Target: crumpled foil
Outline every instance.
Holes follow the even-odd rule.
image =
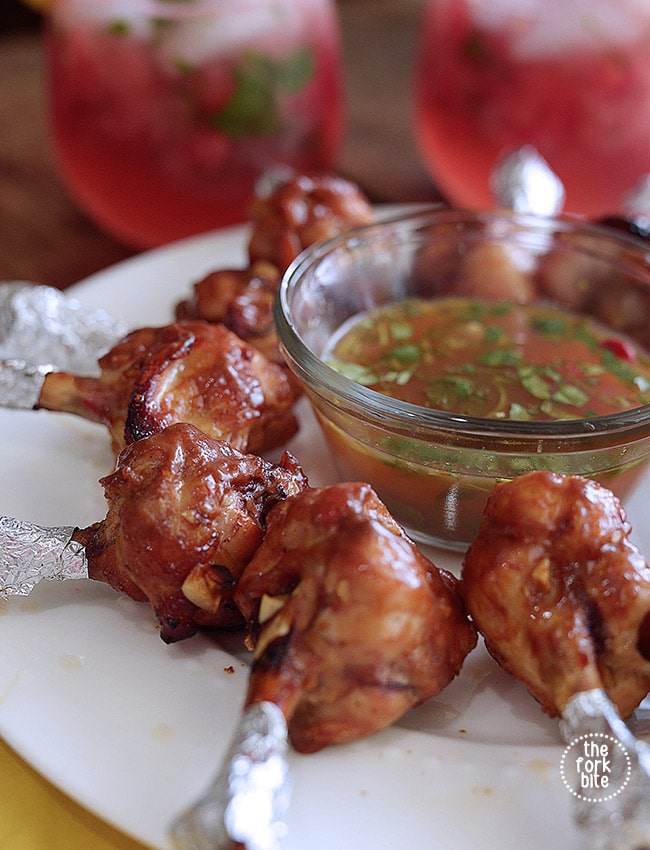
[[[51,365],[40,365],[36,366],[29,364],[23,360],[13,359],[0,361],[0,406],[7,408],[22,409],[28,410],[33,408],[37,405],[46,374],[54,370]]]
[[[584,835],[584,845],[591,850],[647,850],[650,846],[650,746],[635,737],[603,690],[595,689],[575,695],[567,704],[560,724],[565,743],[572,745],[584,738],[592,738],[596,741],[611,741],[615,745],[607,747],[607,767],[611,794],[605,793],[602,799],[589,799],[590,791],[574,790],[574,818]]]
[[[0,598],[16,595],[27,596],[41,580],[59,580],[88,578],[86,551],[82,545],[71,539],[75,527],[45,527],[6,516],[0,516]]]
[[[244,710],[222,769],[210,787],[197,803],[176,819],[170,828],[170,835],[177,850],[231,850],[233,843],[240,843],[248,850],[279,850],[282,838],[286,832],[284,817],[289,801],[291,786],[286,758],[288,746],[288,734],[286,721],[279,707],[269,702],[262,702],[248,707]]]
[[[50,365],[55,369],[81,375],[98,374],[97,359],[125,335],[126,331],[121,323],[102,310],[89,310],[77,300],[52,287],[20,281],[0,283],[0,360],[22,360],[31,365]]]
[[[491,176],[490,187],[498,206],[518,213],[545,216],[556,216],[562,211],[565,198],[565,191],[562,183],[534,147],[525,146],[502,158],[497,164]]]

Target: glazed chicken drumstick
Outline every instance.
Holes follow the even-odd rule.
[[[455,677],[476,641],[476,630],[467,618],[454,576],[437,569],[407,537],[368,484],[344,483],[318,489],[308,488],[273,508],[268,515],[264,540],[242,574],[234,598],[248,622],[254,655],[243,713],[224,766],[206,793],[169,828],[175,846],[181,850],[277,847],[276,837],[287,802],[286,737],[298,752],[307,753],[362,738],[389,726],[410,708],[437,694]]]
[[[302,250],[320,241],[330,238],[354,227],[372,222],[374,218],[373,208],[357,184],[335,174],[322,173],[318,174],[296,174],[284,180],[277,181],[268,192],[258,193],[251,206],[250,213],[252,229],[248,247],[248,252],[251,263],[262,260],[272,263],[282,274]]]
[[[285,365],[278,346],[273,317],[273,303],[284,271],[302,250],[317,242],[359,225],[370,223],[374,217],[372,206],[356,184],[334,175],[308,175],[298,174],[277,184],[266,194],[255,199],[251,211],[252,229],[248,247],[249,261],[248,268],[215,270],[194,285],[192,294],[176,306],[175,314],[178,319],[199,318],[212,322],[222,322],[241,338],[254,345],[273,361]]]
[[[240,578],[234,598],[253,631],[254,658],[246,704],[267,701],[279,706],[287,718],[293,747],[302,752],[313,752],[327,745],[364,737],[391,724],[409,708],[438,693],[459,671],[464,659],[476,642],[476,634],[465,613],[453,576],[435,568],[410,541],[368,484],[347,483],[306,490],[277,506],[269,513],[264,541]]]
[[[298,429],[292,409],[298,393],[283,370],[222,325],[198,321],[175,322],[164,327],[144,327],[129,333],[98,361],[101,372],[99,377],[77,376],[62,372],[49,372],[45,376],[36,408],[72,413],[105,425],[110,433],[115,454],[127,445],[161,430],[174,422],[190,422],[215,439],[225,440],[241,451],[260,452],[283,445]]]
[[[650,690],[650,567],[629,538],[630,528],[617,498],[608,490],[589,479],[535,471],[497,487],[488,502],[480,532],[465,556],[462,577],[462,593],[471,616],[485,639],[488,650],[505,669],[519,678],[550,716],[561,716],[570,699],[576,694],[602,687],[622,717],[628,717]]]
[[[240,338],[252,344],[270,360],[283,366],[285,362],[279,348],[273,314],[273,306],[280,282],[280,271],[269,262],[261,260],[244,269],[222,269],[214,271],[194,285],[192,296],[176,305],[175,313],[178,320],[198,318],[205,321],[222,323]]]
[[[162,637],[167,643],[186,638],[202,627],[241,627],[244,622],[232,599],[235,582],[262,541],[267,513],[275,504],[307,486],[307,481],[295,460],[286,452],[278,466],[253,455],[242,454],[225,442],[210,439],[191,424],[177,423],[122,450],[115,471],[101,480],[109,506],[104,520],[74,532],[73,539],[85,547],[89,577],[106,583],[138,601],[149,601],[158,617]]]

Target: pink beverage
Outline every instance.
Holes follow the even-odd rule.
[[[303,172],[331,168],[344,125],[338,20],[333,0],[53,0],[47,35],[52,126],[56,156],[64,179],[77,203],[108,233],[137,248],[147,248],[218,227],[244,221],[257,179],[268,170],[283,165]]]
[[[416,135],[421,155],[436,184],[454,205],[470,208],[488,208],[494,205],[489,183],[491,173],[501,156],[528,144],[535,147],[566,186],[565,211],[596,218],[619,211],[623,199],[650,170],[650,3],[646,0],[427,0],[414,78],[414,116]]]

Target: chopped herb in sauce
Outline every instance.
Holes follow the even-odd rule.
[[[345,327],[331,344],[328,363],[353,380],[386,395],[426,407],[466,415],[517,420],[571,419],[611,414],[650,403],[650,357],[626,339],[612,339],[612,330],[591,319],[548,304],[515,304],[460,298],[447,298],[431,301],[412,299],[375,309]]]

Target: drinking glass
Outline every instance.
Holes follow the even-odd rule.
[[[441,191],[458,207],[487,208],[494,205],[489,178],[501,158],[527,145],[535,148],[563,183],[566,191],[565,211],[594,218],[616,213],[627,196],[650,171],[650,3],[642,0],[425,0],[414,74],[414,124],[417,143],[424,163]]]
[[[53,0],[46,25],[49,91],[54,149],[62,177],[79,206],[111,235],[136,248],[148,248],[203,231],[244,221],[257,179],[271,168],[284,167],[300,171],[316,171],[332,167],[342,133],[345,113],[341,71],[339,22],[334,0]]]

